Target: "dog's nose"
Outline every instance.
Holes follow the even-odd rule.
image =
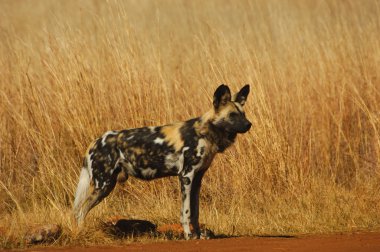
[[[252,124],[251,122],[247,122],[246,125],[246,131],[247,131],[251,128]]]

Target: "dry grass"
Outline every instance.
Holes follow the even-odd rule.
[[[377,1],[274,1],[92,1],[8,1],[0,2],[0,222],[4,229],[0,247],[23,246],[22,235],[29,224],[51,222],[63,224],[64,233],[57,243],[65,245],[102,243],[107,244],[116,242],[96,229],[97,219],[116,214],[163,223],[179,222],[179,190],[177,178],[169,178],[147,183],[130,178],[125,187],[119,187],[87,217],[87,230],[78,231],[73,227],[70,211],[83,155],[89,143],[106,130],[165,124],[198,116],[210,108],[213,91],[221,83],[228,83],[235,91],[246,83],[251,83],[252,92],[246,106],[247,115],[255,125],[248,134],[238,137],[237,143],[222,155],[217,156],[205,178],[201,196],[201,221],[217,233],[231,235],[319,233],[364,229],[373,230],[380,228],[380,7]]]

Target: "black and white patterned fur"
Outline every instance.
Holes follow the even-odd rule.
[[[130,175],[143,180],[150,180],[170,176],[178,176],[180,181],[182,194],[181,221],[186,239],[200,237],[199,220],[199,195],[202,178],[209,167],[216,153],[222,152],[233,143],[238,133],[245,133],[250,129],[251,123],[246,119],[243,107],[249,93],[249,85],[244,86],[238,93],[231,97],[230,89],[225,85],[219,85],[214,94],[212,108],[202,116],[183,122],[154,127],[147,127],[114,131],[108,131],[90,145],[85,155],[78,185],[75,196],[74,207],[74,212],[77,222],[81,223],[89,211],[106,197],[114,188],[117,182],[125,182]],[[190,230],[190,222],[195,230],[193,235]]]

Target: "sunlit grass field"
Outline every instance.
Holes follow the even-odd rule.
[[[239,136],[234,146],[216,157],[204,179],[201,194],[200,221],[216,233],[227,235],[246,235],[348,232],[358,230],[380,230],[380,5],[378,1],[327,0],[187,1],[162,0],[158,1],[0,1],[0,247],[23,247],[23,234],[31,224],[57,223],[63,226],[63,233],[56,245],[111,244],[114,240],[97,229],[99,220],[118,215],[133,219],[145,219],[158,224],[179,223],[180,205],[179,183],[177,178],[166,178],[147,183],[130,178],[124,186],[117,186],[110,196],[89,213],[84,229],[76,229],[70,212],[84,153],[90,143],[107,130],[160,125],[200,116],[212,107],[212,95],[218,85],[225,82],[234,93],[247,83],[251,84],[251,93],[245,106],[246,114],[253,124],[249,133]]]

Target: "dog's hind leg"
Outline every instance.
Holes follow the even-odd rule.
[[[114,188],[116,184],[116,179],[112,179],[109,183],[104,183],[102,187],[95,187],[92,182],[88,191],[88,194],[82,199],[80,204],[74,206],[74,210],[75,216],[76,219],[78,224],[82,223],[84,219],[90,210],[98,204],[106,197],[107,197]]]
[[[89,162],[87,167],[82,168],[78,186],[75,196],[74,205],[74,214],[78,224],[82,222],[90,210],[98,204],[107,196],[108,196],[115,186],[120,172],[122,169],[119,161],[115,162],[117,163],[106,164],[98,162]],[[113,164],[114,169],[105,169],[104,167],[109,167]],[[89,159],[91,161],[91,155]],[[125,182],[126,178],[123,179]]]

